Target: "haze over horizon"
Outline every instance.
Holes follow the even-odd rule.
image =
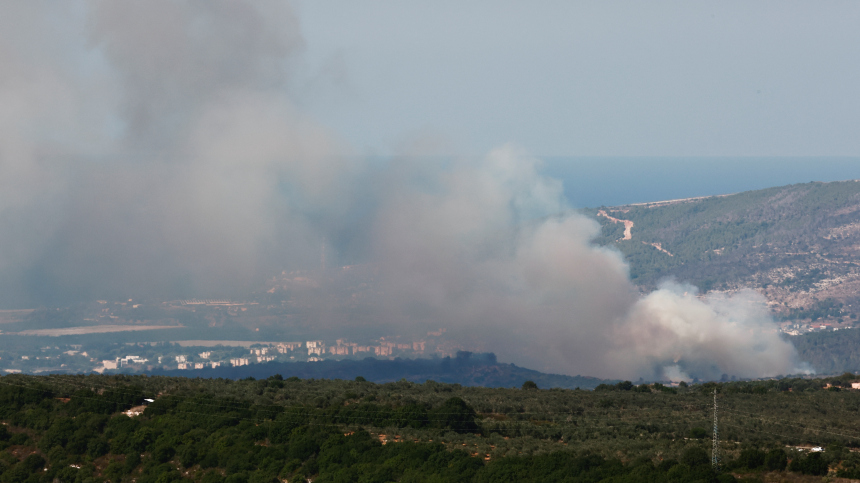
[[[700,297],[684,282],[667,282],[651,294],[639,295],[619,252],[592,245],[599,225],[571,209],[599,196],[578,198],[577,188],[601,178],[623,181],[608,188],[632,197],[683,191],[642,189],[654,179],[603,163],[600,169],[534,157],[533,152],[570,156],[842,156],[823,177],[841,176],[860,153],[860,140],[852,133],[858,117],[856,20],[860,7],[838,3],[817,19],[801,6],[779,10],[780,22],[770,22],[770,8],[746,7],[748,16],[708,4],[662,4],[672,15],[656,15],[649,7],[602,3],[578,7],[554,3],[532,10],[439,4],[434,11],[390,2],[367,4],[323,2],[163,2],[5,3],[0,23],[0,161],[0,304],[10,306],[54,305],[132,293],[155,298],[244,294],[271,273],[316,265],[320,240],[328,240],[339,263],[372,263],[379,267],[383,298],[373,314],[381,323],[423,327],[457,326],[508,360],[558,372],[630,377],[753,376],[803,371],[793,347],[768,330],[773,323],[760,296],[751,292]],[[743,185],[735,175],[721,182],[709,176],[685,189],[705,191]],[[668,159],[642,163],[653,176],[675,171],[675,183],[688,183]],[[746,180],[754,185],[771,177],[751,170]]]

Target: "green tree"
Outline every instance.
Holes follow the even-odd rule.
[[[769,451],[765,457],[765,461],[764,463],[767,470],[772,471],[781,471],[785,470],[788,464],[787,456],[783,450],[777,448]]]

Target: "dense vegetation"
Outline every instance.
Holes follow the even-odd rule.
[[[800,359],[809,362],[818,373],[825,374],[836,374],[848,371],[857,371],[860,367],[860,329],[845,329],[837,331],[826,331],[810,333],[800,336],[790,337],[791,342],[797,348]]]
[[[700,385],[672,388],[659,385],[605,384],[597,390],[542,390],[531,382],[518,389],[470,388],[428,381],[422,385],[404,381],[380,385],[361,380],[303,380],[276,376],[263,380],[192,379],[137,376],[3,376],[0,380],[0,482],[107,481],[169,482],[182,480],[211,482],[338,481],[594,481],[621,482],[650,481],[759,481],[767,471],[812,475],[860,476],[860,459],[849,450],[860,447],[860,392],[845,390],[856,377],[849,374],[827,380],[792,379]],[[711,406],[715,389],[721,404],[722,472],[712,470],[709,453]],[[138,415],[122,414],[147,398],[155,399]],[[824,452],[799,451],[795,446],[825,446]]]
[[[847,311],[844,303],[839,302],[831,298],[818,301],[805,308],[793,308],[788,310],[782,319],[787,320],[800,320],[807,319],[813,322],[823,319],[841,318],[846,315]],[[852,313],[848,316],[852,319],[858,319],[857,313]]]

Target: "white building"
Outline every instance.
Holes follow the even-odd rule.
[[[324,345],[322,341],[306,341],[306,345],[308,349],[308,356],[315,355],[322,355],[325,349]]]
[[[328,348],[330,353],[336,355],[348,355],[350,347],[348,346],[343,346],[339,345],[337,346],[331,346]]]
[[[378,346],[374,347],[374,349],[375,355],[380,356],[390,356],[392,353],[392,347],[389,345],[380,345],[382,346]]]
[[[139,356],[131,355],[127,355],[126,357],[119,359],[120,367],[125,366],[131,364],[143,364],[149,361],[148,360]]]
[[[301,342],[283,342],[285,343],[280,343],[276,346],[279,353],[285,354],[290,351],[295,350],[301,348]]]

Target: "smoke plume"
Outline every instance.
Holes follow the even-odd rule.
[[[539,175],[539,161],[511,146],[503,146],[478,161],[463,161],[448,169],[432,171],[419,167],[421,175],[397,174],[388,185],[395,186],[381,205],[374,231],[375,261],[382,267],[391,309],[397,318],[462,328],[459,334],[473,346],[483,344],[506,358],[543,370],[604,376],[666,380],[719,379],[723,374],[745,377],[801,372],[793,346],[779,337],[762,297],[748,290],[733,296],[711,295],[700,298],[693,287],[669,283],[642,297],[628,277],[628,269],[618,252],[591,244],[599,229],[598,224],[566,207],[559,182]]]
[[[54,305],[95,298],[240,296],[276,272],[316,265],[320,240],[328,240],[344,262],[364,262],[378,268],[382,296],[373,315],[382,323],[406,327],[448,327],[465,343],[497,352],[502,359],[546,370],[611,377],[718,378],[722,373],[747,377],[799,371],[794,348],[776,335],[763,302],[750,292],[730,297],[698,296],[692,288],[670,283],[643,297],[629,279],[627,266],[618,252],[592,245],[599,225],[567,207],[560,182],[540,175],[540,162],[514,146],[502,146],[479,159],[418,162],[408,155],[382,163],[362,160],[332,132],[298,110],[293,87],[303,44],[297,17],[284,2],[157,0],[148,2],[6,3],[0,9],[0,209],[0,304],[11,307]]]

